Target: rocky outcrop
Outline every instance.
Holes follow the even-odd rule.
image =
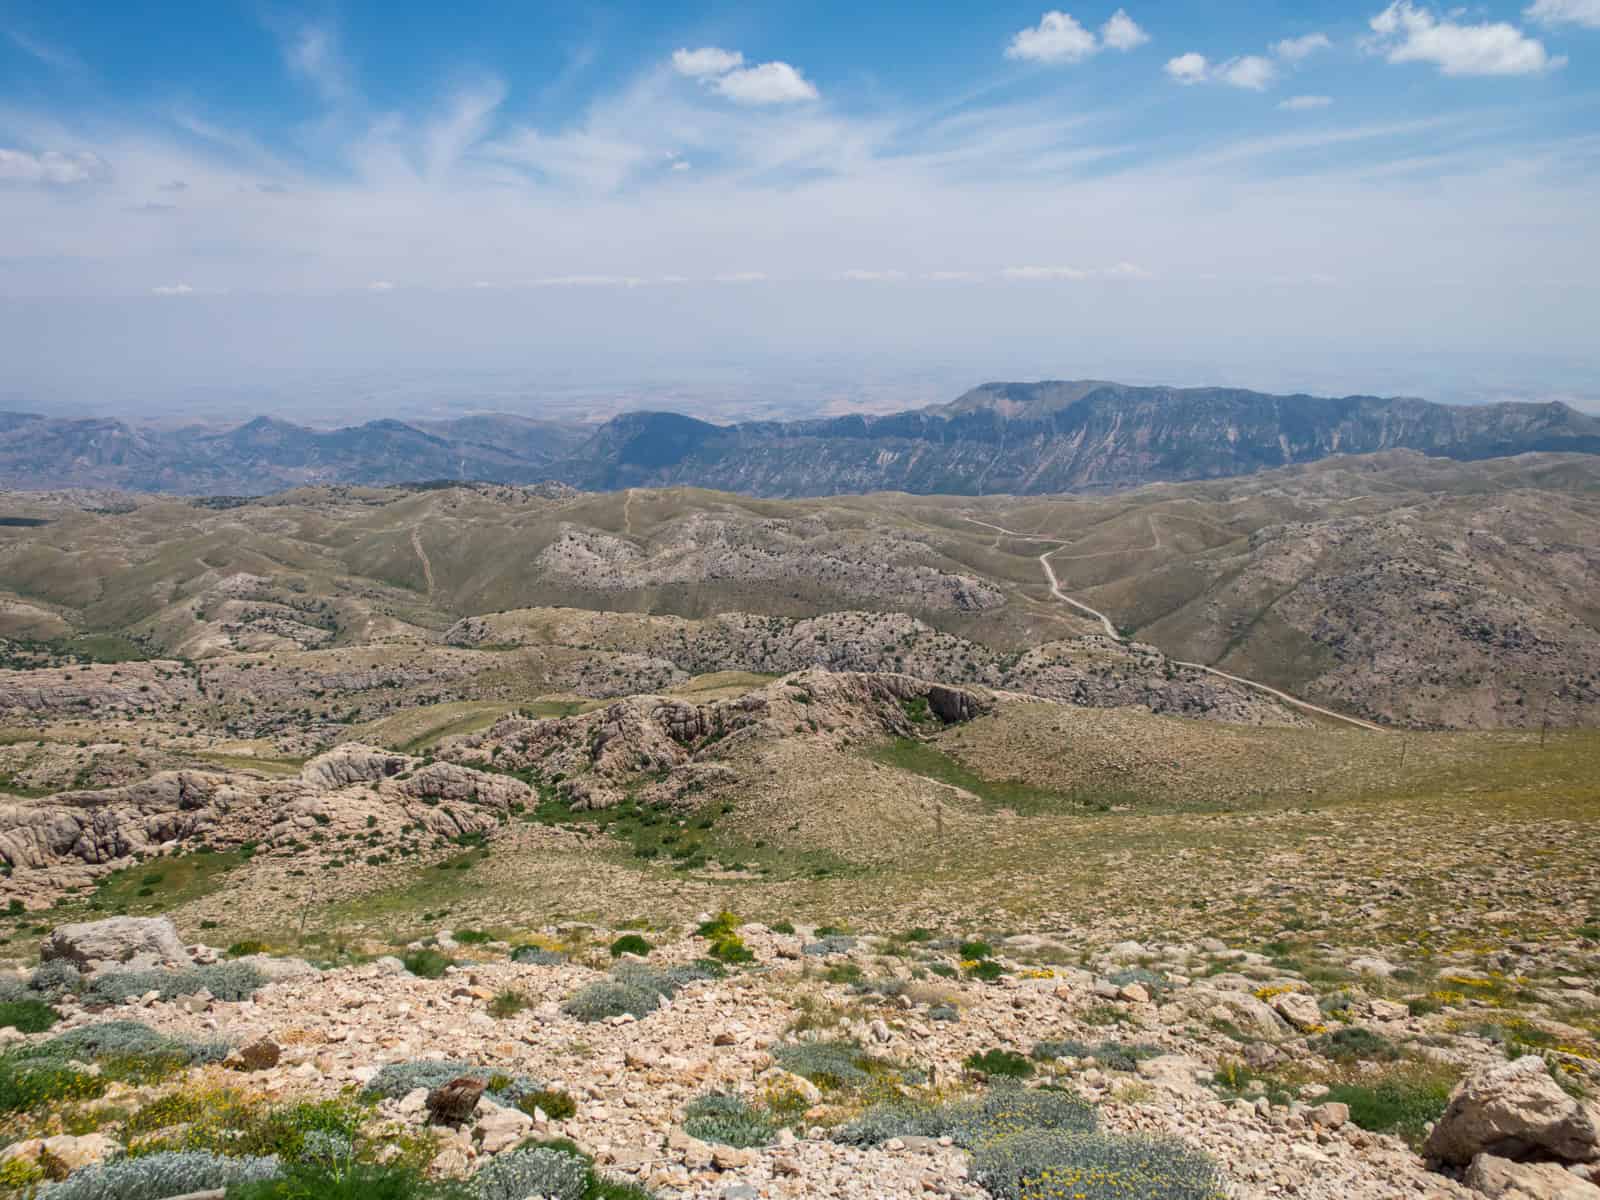
[[[0,806],[0,859],[14,866],[41,867],[66,857],[100,865],[210,830],[220,814],[250,797],[250,790],[231,784],[225,776],[195,771],[163,771],[135,784],[99,791],[60,792],[44,801]]]
[[[166,963],[188,963],[189,955],[172,922],[166,918],[143,918],[120,916],[98,921],[59,926],[40,944],[40,962],[64,960],[87,974],[109,966],[134,967],[156,966]]]
[[[1508,1063],[1496,1064],[1470,1074],[1453,1092],[1447,1109],[1427,1138],[1423,1148],[1425,1156],[1445,1164],[1468,1165],[1479,1154],[1515,1160],[1543,1160],[1570,1163],[1600,1161],[1600,1108],[1567,1095],[1550,1075],[1543,1058],[1529,1054]]]
[[[626,794],[625,784],[641,774],[662,776],[653,786],[666,798],[690,795],[717,779],[717,773],[691,769],[749,738],[812,735],[834,741],[871,736],[916,736],[920,727],[914,705],[922,701],[933,720],[951,723],[968,720],[993,710],[995,697],[985,689],[947,687],[904,675],[810,670],[794,674],[733,699],[698,705],[660,696],[636,696],[582,716],[536,720],[509,717],[482,733],[447,739],[438,749],[439,756],[465,763],[535,770],[555,782],[561,796],[579,810],[603,809],[619,803]]]
[[[1600,1187],[1581,1178],[1556,1163],[1520,1163],[1485,1153],[1476,1156],[1462,1180],[1467,1186],[1495,1200],[1600,1200]]]

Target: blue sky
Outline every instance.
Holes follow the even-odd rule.
[[[1115,343],[1125,355],[1232,339],[1434,353],[1452,348],[1591,357],[1600,315],[1600,0],[1434,7],[1420,2],[1073,5],[1065,10],[1013,3],[480,4],[19,3],[0,0],[0,303],[26,333],[0,345],[32,372],[76,347],[131,362],[125,330],[151,329],[152,346],[180,345],[191,322],[210,331],[197,356],[292,357],[301,338],[322,345],[348,319],[352,355],[378,355],[402,333],[431,356],[504,356],[512,346],[717,343],[801,349],[836,343],[914,353],[918,337],[1011,347]]]

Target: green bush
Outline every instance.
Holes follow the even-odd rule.
[[[516,1106],[531,1117],[536,1107],[552,1120],[566,1120],[576,1115],[578,1105],[569,1093],[555,1089],[541,1089],[521,1097]]]
[[[438,979],[443,977],[452,960],[438,951],[429,947],[409,952],[401,957],[401,962],[412,975],[426,979]]]
[[[771,931],[778,934],[789,936],[795,935],[796,930],[792,922],[786,920],[782,920],[770,926]]]
[[[718,1093],[712,1093],[695,1098],[685,1109],[684,1130],[691,1136],[701,1140],[742,1148],[765,1146],[777,1132],[768,1116],[739,1097]]]
[[[653,950],[653,946],[644,938],[637,934],[630,933],[617,938],[609,947],[610,954],[614,959],[626,954],[630,954],[642,957],[647,955]]]
[[[291,1164],[274,1178],[229,1186],[225,1200],[467,1200],[472,1195],[465,1186],[453,1181],[431,1181],[416,1167],[343,1161]]]
[[[48,1200],[156,1200],[216,1188],[231,1188],[251,1181],[269,1178],[279,1170],[277,1160],[242,1157],[230,1157],[200,1152],[174,1152],[119,1159],[79,1169],[66,1180],[47,1188]]]
[[[452,936],[456,942],[462,945],[483,945],[495,940],[493,934],[487,931],[467,929],[455,931]]]
[[[972,978],[985,982],[992,982],[1004,976],[1004,969],[999,962],[991,959],[983,959],[978,961],[967,970],[967,974]]]
[[[1324,1100],[1348,1104],[1352,1123],[1370,1132],[1395,1134],[1415,1146],[1420,1144],[1430,1123],[1436,1121],[1445,1111],[1455,1081],[1450,1074],[1439,1070],[1418,1067],[1395,1069],[1377,1080],[1334,1084]]]
[[[754,961],[755,957],[741,937],[734,932],[727,932],[713,939],[709,951],[711,957],[723,963],[745,963]]]
[[[969,1070],[992,1076],[1019,1079],[1030,1077],[1034,1071],[1034,1067],[1027,1057],[1014,1051],[1002,1049],[991,1049],[980,1054],[976,1052],[968,1055],[963,1064]]]
[[[514,989],[504,989],[495,995],[488,1005],[489,1014],[498,1019],[506,1019],[523,1011],[530,1006],[530,1001],[525,994]]]
[[[982,1144],[974,1152],[971,1179],[1000,1200],[1224,1200],[1223,1176],[1209,1157],[1180,1141],[1154,1137],[1030,1130]]]
[[[59,1019],[59,1014],[53,1007],[39,999],[29,998],[20,1000],[0,1002],[0,1028],[11,1027],[22,1033],[38,1033],[50,1029]]]
[[[267,948],[265,943],[259,940],[249,939],[233,943],[227,949],[226,953],[228,957],[235,958],[262,954],[266,953]]]
[[[981,940],[969,940],[959,943],[958,950],[959,955],[962,960],[980,960],[993,958],[993,947],[988,943]]]

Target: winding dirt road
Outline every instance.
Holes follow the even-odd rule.
[[[1121,635],[1113,622],[1102,612],[1064,592],[1049,560],[1058,551],[1067,547],[1071,543],[1058,539],[1019,533],[975,518],[963,517],[968,522],[994,530],[1017,540],[1039,542],[1056,542],[1056,549],[1043,552],[1038,557],[1052,596],[1098,621],[1110,637],[1120,639]],[[1198,670],[1261,692],[1301,710],[1330,718],[1370,732],[1381,733],[1386,732],[1381,726],[1310,703],[1264,683],[1228,673],[1202,663],[1173,659],[1175,665]]]

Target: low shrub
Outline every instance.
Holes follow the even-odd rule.
[[[712,1093],[695,1098],[686,1108],[683,1125],[686,1133],[699,1140],[743,1148],[763,1146],[770,1142],[776,1131],[768,1115],[739,1097],[718,1093]]]
[[[225,1200],[469,1200],[472,1194],[464,1185],[454,1181],[429,1179],[415,1166],[346,1162],[306,1162],[291,1164],[274,1178],[229,1186]]]
[[[276,1159],[233,1157],[201,1152],[156,1153],[138,1158],[124,1158],[82,1168],[64,1181],[48,1187],[42,1194],[50,1200],[160,1200],[199,1191],[234,1187],[275,1175],[279,1169]]]
[[[495,995],[488,1005],[489,1014],[498,1019],[506,1019],[527,1009],[531,1003],[525,994],[514,989],[503,989]]]
[[[963,1064],[967,1069],[989,1076],[1020,1079],[1030,1077],[1035,1070],[1028,1058],[1017,1052],[1003,1049],[991,1049],[986,1052],[969,1054]]]
[[[1074,1039],[1040,1041],[1029,1053],[1035,1061],[1048,1062],[1062,1058],[1094,1058],[1097,1063],[1109,1070],[1130,1072],[1136,1070],[1139,1062],[1160,1055],[1162,1050],[1154,1046],[1110,1040],[1090,1044]]]
[[[467,1077],[484,1081],[487,1085],[485,1094],[500,1105],[516,1107],[523,1098],[540,1092],[543,1086],[526,1076],[505,1074],[486,1067],[458,1060],[440,1059],[416,1059],[385,1065],[367,1086],[366,1095],[380,1098],[400,1098],[419,1088],[432,1090],[457,1078]]]
[[[1360,1026],[1341,1027],[1311,1040],[1311,1047],[1315,1052],[1337,1063],[1350,1064],[1360,1061],[1391,1062],[1400,1059],[1401,1051],[1387,1037]]]
[[[563,1004],[562,1010],[582,1021],[593,1022],[627,1014],[641,1018],[655,1011],[664,999],[669,999],[689,983],[719,977],[722,968],[716,963],[697,962],[663,969],[635,963],[623,963],[613,968],[610,978],[583,987]]]
[[[981,959],[972,962],[966,969],[967,976],[985,982],[994,982],[1004,975],[1004,969],[1000,963],[992,959]]]
[[[938,1004],[929,1008],[927,1016],[930,1020],[938,1022],[959,1022],[960,1014],[956,1006],[949,1004]]]
[[[82,976],[74,964],[62,959],[55,959],[41,964],[32,974],[27,985],[30,990],[42,993],[54,999],[66,994],[77,994],[82,986]]]
[[[1165,976],[1145,968],[1135,968],[1122,969],[1109,976],[1109,981],[1119,988],[1134,985],[1142,986],[1153,1001],[1160,1003],[1171,990],[1171,985]]]
[[[782,935],[791,936],[795,934],[796,930],[792,922],[785,920],[774,923],[769,927],[772,932]]]
[[[1415,1146],[1420,1145],[1430,1123],[1436,1121],[1445,1111],[1455,1080],[1453,1074],[1437,1069],[1416,1067],[1393,1069],[1376,1079],[1339,1083],[1332,1086],[1324,1099],[1349,1105],[1351,1122],[1370,1132],[1395,1134]]]
[[[804,955],[815,957],[826,957],[850,952],[857,946],[857,939],[851,936],[839,934],[821,935],[820,930],[817,941],[805,944],[802,948]]]
[[[536,1108],[551,1120],[566,1120],[576,1115],[578,1105],[569,1093],[555,1089],[541,1089],[522,1096],[517,1103],[517,1107],[527,1114],[531,1116]]]
[[[642,957],[647,955],[653,950],[653,946],[642,936],[630,933],[617,938],[609,947],[610,955],[615,959],[625,954],[629,954]]]
[[[737,933],[727,932],[713,939],[708,953],[713,958],[724,963],[747,963],[755,960],[755,955]]]
[[[50,1029],[60,1018],[59,1013],[51,1006],[37,997],[18,1000],[0,1002],[0,1028],[11,1027],[22,1033],[39,1033]]]
[[[519,946],[512,950],[510,958],[514,963],[547,966],[561,965],[567,961],[567,955],[533,944]]]
[[[514,1150],[497,1156],[471,1178],[471,1188],[478,1200],[525,1200],[532,1195],[548,1200],[584,1200],[592,1176],[589,1165],[582,1158],[553,1149]]]
[[[429,979],[438,979],[443,977],[452,960],[438,951],[429,947],[409,952],[401,957],[401,962],[409,973],[420,978]]]
[[[938,1104],[919,1103],[898,1098],[870,1106],[854,1121],[834,1133],[835,1141],[871,1146],[896,1137],[914,1136],[946,1137],[971,1150],[994,1140],[1029,1130],[1085,1134],[1095,1131],[1098,1122],[1093,1107],[1074,1094],[1051,1088],[1026,1088],[1010,1084],[994,1087],[981,1096]]]
[[[487,931],[481,930],[466,929],[455,931],[452,936],[457,943],[463,945],[484,945],[495,940],[493,934]]]
[[[964,960],[981,960],[993,957],[993,947],[988,943],[981,940],[967,940],[959,943],[958,948],[959,957]]]
[[[154,992],[164,1001],[205,991],[220,1001],[236,1002],[251,998],[264,982],[264,978],[254,966],[239,961],[171,970],[159,969],[110,971],[101,973],[84,984],[81,997],[86,1004],[116,1005],[131,997]]]
[[[227,948],[226,953],[229,958],[238,958],[266,953],[267,948],[265,943],[259,940],[248,939],[233,943]]]
[[[922,1082],[926,1073],[899,1063],[870,1056],[855,1041],[831,1040],[779,1044],[772,1052],[776,1061],[783,1069],[807,1079],[822,1089],[832,1091],[868,1092],[879,1089],[888,1091],[898,1084]]]
[[[1154,1137],[1030,1130],[991,1141],[975,1149],[971,1178],[999,1200],[1221,1200],[1225,1195],[1222,1176],[1209,1156],[1179,1141]]]

